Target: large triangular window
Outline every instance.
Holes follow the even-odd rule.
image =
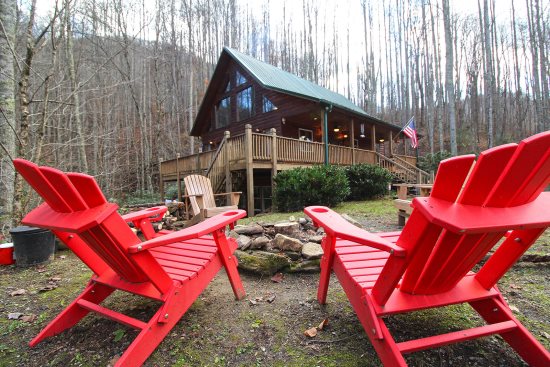
[[[236,71],[236,86],[238,86],[246,83],[247,81],[245,77],[238,71]]]
[[[229,78],[226,83],[226,85],[224,89],[224,93],[229,92],[231,88],[230,82]]]
[[[271,101],[268,97],[264,96],[263,95],[262,108],[262,112],[264,113],[272,111],[277,110],[277,108]]]

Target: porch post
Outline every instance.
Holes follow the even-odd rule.
[[[177,153],[176,156],[176,166],[177,184],[178,196],[177,200],[178,202],[181,201],[182,197],[181,185],[179,167],[179,163],[180,153]]]
[[[389,155],[387,156],[392,157],[393,155],[394,146],[393,137],[393,133],[390,129],[389,136]]]
[[[272,194],[272,198],[273,196],[273,191],[274,183],[275,185],[274,179],[277,174],[277,139],[276,130],[277,129],[273,128],[271,129],[272,139],[271,153],[272,163],[271,182]],[[272,201],[272,211],[276,211],[276,206],[273,200]]]
[[[408,156],[408,148],[406,142],[406,140],[404,134],[403,135],[402,140],[404,148],[404,152],[405,156]]]
[[[225,163],[224,161],[225,167],[225,191],[228,193],[232,192],[231,172],[230,167],[230,159],[229,155],[230,151],[229,146],[230,132],[225,130],[224,135],[224,141],[225,139],[224,147]],[[231,195],[228,195],[226,200],[228,206],[232,204],[232,200]]]
[[[326,105],[325,107],[324,105],[323,126],[323,136],[325,152],[324,153],[324,161],[325,165],[329,165],[329,155],[328,128],[328,113],[332,111],[332,106],[330,105]]]
[[[159,188],[161,200],[161,202],[165,203],[163,202],[165,201],[164,194],[164,186],[163,173],[162,166],[163,158],[159,158]]]
[[[247,191],[247,208],[248,216],[250,217],[254,216],[254,197],[253,166],[253,153],[252,130],[252,126],[249,124],[245,124],[245,161],[246,169]]]
[[[350,140],[350,144],[352,155],[352,160],[351,164],[354,165],[355,165],[355,145],[354,140],[355,142],[354,129],[354,119],[351,119],[350,122],[350,132],[349,136]]]

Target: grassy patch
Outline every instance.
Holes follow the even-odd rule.
[[[393,199],[388,197],[380,199],[367,201],[353,201],[341,203],[332,209],[339,213],[345,213],[349,215],[362,217],[369,216],[378,216],[395,215],[395,209],[393,205]],[[259,221],[268,222],[288,221],[292,217],[295,219],[306,216],[302,210],[298,212],[282,213],[271,213],[261,214],[254,217],[245,218],[239,221],[239,223],[244,225]]]

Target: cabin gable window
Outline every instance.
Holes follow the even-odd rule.
[[[235,85],[238,86],[242,85],[246,83],[247,83],[247,79],[238,71],[236,71],[236,76]]]
[[[226,97],[219,102],[216,106],[216,114],[215,112],[216,121],[215,128],[217,129],[228,126],[230,122],[231,101],[231,97]]]
[[[249,87],[237,93],[236,97],[237,117],[237,121],[245,120],[253,116],[253,91],[252,87]]]
[[[262,106],[262,112],[264,113],[272,111],[277,110],[277,108],[271,101],[268,97],[264,96],[263,95]]]

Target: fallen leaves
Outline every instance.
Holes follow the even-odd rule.
[[[21,319],[24,322],[31,322],[35,321],[37,317],[36,315],[31,313],[32,314],[22,316]]]
[[[48,279],[48,284],[38,289],[38,292],[44,292],[53,290],[57,288],[58,288],[59,284],[57,283],[63,278],[59,277],[52,277]]]
[[[271,277],[271,281],[275,282],[276,283],[281,283],[284,278],[284,274],[282,273],[277,273]]]
[[[252,298],[248,298],[248,301],[251,306],[254,306],[261,302],[267,302],[272,304],[276,297],[276,295],[271,293],[263,297],[264,296],[259,296]]]
[[[37,317],[36,315],[31,313],[32,314],[24,315],[23,313],[17,312],[13,312],[8,314],[8,319],[11,320],[20,320],[24,322],[29,322],[29,323],[34,321],[38,318]]]
[[[23,295],[27,293],[25,289],[18,289],[16,290],[11,292],[10,295],[10,296],[14,297],[13,296]]]
[[[309,328],[310,329],[305,330],[303,334],[308,337],[310,338],[314,338],[318,333],[318,331],[320,331],[324,329],[328,324],[328,318],[324,318],[318,326]]]
[[[316,336],[317,334],[317,328],[315,327],[313,327],[304,331],[304,335],[309,337],[312,338]]]

